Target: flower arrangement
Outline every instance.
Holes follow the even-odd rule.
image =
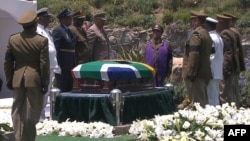
[[[143,141],[195,141],[199,140],[206,141],[223,141],[224,135],[224,125],[237,124],[250,124],[250,108],[241,108],[237,109],[234,103],[229,104],[227,103],[220,106],[211,106],[207,105],[204,109],[196,102],[193,109],[183,110],[178,111],[173,114],[160,116],[156,114],[155,118],[147,120],[138,120],[133,122],[129,130],[129,134],[137,137],[138,140]],[[112,138],[116,135],[113,135],[114,127],[108,124],[100,122],[90,122],[92,123],[77,122],[75,121],[71,122],[68,120],[59,124],[57,121],[50,120],[46,120],[43,122],[39,122],[36,127],[37,127],[37,135],[44,135],[57,134],[60,136],[81,136],[93,138]],[[5,119],[0,117],[0,125],[4,123],[11,126],[11,118]],[[1,128],[1,134],[3,131]],[[8,117],[6,116],[0,116],[3,117]]]
[[[180,110],[171,115],[155,116],[155,119],[148,120],[134,121],[129,131],[130,134],[138,136],[138,140],[149,141],[195,141],[199,140],[206,141],[223,141],[224,135],[224,125],[231,124],[249,124],[250,120],[249,113],[250,115],[250,110],[243,108],[237,109],[234,102],[230,105],[227,103],[220,106],[207,106],[203,109],[198,103],[194,103],[194,110]]]
[[[71,122],[67,120],[67,121],[60,123],[56,122],[58,121],[48,120],[44,120],[43,122],[39,122],[36,127],[37,127],[37,135],[44,135],[57,134],[60,136],[78,136],[94,138],[98,138],[102,137],[107,138],[113,138],[114,136],[114,134],[112,132],[114,128],[114,127],[108,124],[100,122],[90,122],[92,123],[77,122],[75,121]]]

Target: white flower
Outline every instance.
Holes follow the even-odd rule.
[[[182,127],[185,129],[188,129],[189,128],[191,124],[187,121],[185,121]]]

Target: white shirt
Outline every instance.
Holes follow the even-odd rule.
[[[56,51],[52,36],[51,37],[51,32],[48,28],[44,28],[44,26],[40,24],[38,24],[37,27],[37,33],[47,38],[48,40],[49,51],[50,67],[52,69],[58,69],[59,67],[56,56]]]
[[[219,80],[223,79],[223,59],[224,61],[223,52],[223,47],[224,45],[221,37],[214,29],[213,31],[209,31],[209,34],[211,38],[213,41],[212,47],[216,48],[215,49],[215,53],[210,55],[211,67],[211,68],[213,79],[221,79]]]

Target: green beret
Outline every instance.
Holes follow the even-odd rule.
[[[25,26],[29,26],[37,22],[37,16],[36,11],[32,10],[28,10],[26,11],[22,14],[21,15],[18,19],[18,23],[21,24],[21,25],[27,27]]]

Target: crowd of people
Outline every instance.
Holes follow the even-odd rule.
[[[73,88],[73,79],[71,75],[71,71],[76,65],[92,61],[103,60],[110,59],[110,44],[107,34],[104,29],[107,14],[103,11],[97,11],[93,13],[94,23],[85,29],[83,24],[85,17],[81,10],[73,13],[68,9],[62,10],[57,16],[59,23],[52,31],[49,27],[52,16],[47,8],[43,8],[36,11],[30,10],[26,11],[19,17],[18,22],[23,27],[23,31],[10,36],[7,47],[4,66],[4,70],[6,75],[7,87],[13,91],[13,96],[12,117],[15,137],[16,141],[35,141],[36,133],[36,123],[45,119],[45,114],[44,109],[47,103],[49,94],[52,84],[52,79],[55,77],[57,87],[63,92],[70,92]],[[236,102],[237,107],[239,105],[238,78],[240,72],[245,70],[244,60],[243,59],[240,34],[233,24],[237,18],[231,15],[226,14],[222,15],[217,15],[217,20],[212,18],[201,12],[191,11],[190,22],[191,20],[192,32],[188,35],[184,51],[183,68],[182,77],[188,92],[188,98],[190,102],[178,106],[184,109],[188,104],[192,105],[194,102],[198,102],[204,107],[206,104],[217,105],[223,100],[223,102]],[[156,69],[156,75],[154,79],[154,87],[163,87],[172,72],[172,67],[173,59],[171,43],[167,40],[162,38],[165,29],[159,24],[155,24],[152,28],[152,36],[144,48],[144,62]]]

